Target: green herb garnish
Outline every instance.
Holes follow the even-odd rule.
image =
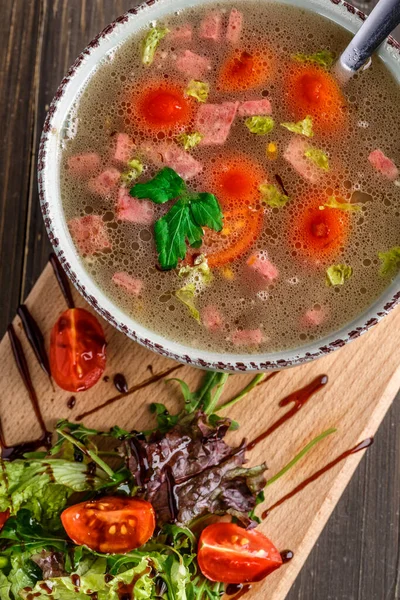
[[[193,97],[200,102],[204,103],[207,101],[209,93],[209,85],[208,83],[196,80],[191,80],[188,85],[187,89],[185,91],[186,95]]]
[[[306,116],[302,121],[296,122],[287,122],[281,123],[281,126],[285,128],[294,133],[306,136],[306,137],[311,138],[314,136],[313,127],[313,121],[311,116]]]
[[[142,42],[141,47],[141,51],[142,61],[144,65],[149,66],[153,63],[155,53],[160,42],[170,31],[166,28],[152,27],[148,32]]]
[[[346,280],[350,279],[353,273],[353,267],[343,264],[339,264],[330,266],[326,271],[326,285],[330,287],[333,286],[343,285]]]
[[[279,208],[285,206],[289,199],[289,197],[281,192],[275,185],[271,184],[263,184],[259,186],[259,190],[262,195],[262,203],[267,205],[273,208]]]
[[[336,199],[336,197],[332,196],[327,199],[329,200],[322,206],[350,212],[357,212],[361,210],[361,206],[359,204],[353,203],[348,203],[342,202]]]
[[[298,53],[292,56],[293,59],[299,62],[304,63],[309,63],[316,64],[324,68],[329,69],[332,65],[335,59],[335,54],[331,51],[326,49],[314,53],[309,55],[301,53]]]
[[[135,179],[139,177],[143,171],[143,165],[139,159],[133,159],[128,161],[127,165],[128,169],[121,174],[121,181],[127,185],[132,185]]]
[[[385,252],[378,252],[378,256],[382,263],[380,270],[380,274],[383,276],[391,276],[395,275],[400,268],[400,246],[392,248]]]
[[[194,300],[196,291],[196,287],[195,283],[188,283],[187,285],[181,288],[175,292],[176,298],[185,305],[188,309],[191,315],[194,319],[200,323],[200,314],[194,303]]]
[[[323,151],[312,147],[310,147],[305,150],[304,155],[307,158],[315,165],[319,168],[325,171],[329,171],[330,167],[329,166],[329,160],[327,155]]]
[[[165,167],[152,179],[144,183],[137,183],[130,191],[130,195],[142,199],[149,199],[158,204],[162,204],[181,195],[186,189],[185,181],[172,169],[168,167]]]
[[[258,135],[265,135],[271,132],[274,127],[274,121],[272,117],[266,116],[253,116],[245,119],[245,124],[251,133]]]
[[[194,132],[188,134],[184,133],[180,134],[177,138],[179,142],[181,142],[185,150],[189,150],[193,148],[198,145],[203,138],[204,136],[198,132]]]

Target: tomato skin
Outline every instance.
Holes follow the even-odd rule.
[[[255,530],[247,530],[232,523],[220,523],[210,525],[204,529],[200,537],[198,548],[198,561],[201,572],[207,579],[224,583],[248,583],[260,581],[282,565],[281,555],[269,539],[260,532]]]
[[[184,96],[183,91],[177,86],[163,82],[159,82],[148,86],[141,92],[135,102],[135,119],[139,116],[139,125],[141,125],[146,129],[150,128],[156,131],[172,130],[188,124],[192,115],[192,106],[190,100]]]
[[[10,515],[10,511],[8,508],[6,511],[0,512],[0,531],[4,526],[8,519]]]
[[[106,364],[106,343],[102,327],[96,317],[83,308],[73,308],[65,311],[57,320],[51,332],[50,347],[50,366],[52,376],[59,387],[71,392],[83,391],[93,386],[103,374]]]
[[[211,184],[213,191],[223,206],[232,208],[238,205],[248,206],[249,204],[254,203],[260,198],[259,186],[265,180],[266,176],[261,166],[255,161],[251,160],[245,156],[239,155],[229,156],[218,162],[216,171],[211,175]]]
[[[75,544],[88,546],[92,550],[104,553],[123,554],[141,546],[151,538],[154,532],[156,524],[155,512],[151,504],[145,500],[134,498],[110,497],[112,496],[77,504],[64,510],[61,515],[61,519],[64,529]]]
[[[236,51],[222,66],[219,77],[218,86],[221,91],[243,91],[259,87],[271,76],[271,58],[266,58],[266,54],[262,54],[256,51],[252,52],[244,51]]]

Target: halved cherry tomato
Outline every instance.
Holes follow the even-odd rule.
[[[153,534],[156,523],[154,509],[150,503],[142,499],[115,497],[109,497],[77,504],[64,510],[61,515],[62,524],[69,537],[78,545],[85,545],[96,551],[106,553],[125,553],[139,547],[148,541]]]
[[[220,523],[211,524],[202,531],[198,546],[198,562],[202,573],[208,579],[225,583],[245,583],[259,581],[282,565],[281,555],[269,539],[261,533],[255,530],[247,530],[232,523]]]
[[[209,267],[219,267],[234,261],[245,253],[253,244],[259,236],[261,232],[263,220],[263,213],[259,210],[253,210],[247,207],[239,207],[234,209],[224,211],[224,226],[221,232],[216,232],[207,228],[204,229],[205,233],[203,239],[203,243],[201,247],[201,252],[207,256]]]
[[[3,528],[10,515],[10,511],[8,508],[6,511],[0,512],[0,530]]]
[[[294,247],[304,255],[312,259],[324,259],[331,258],[340,251],[340,249],[345,243],[347,238],[349,226],[349,215],[345,212],[334,208],[324,207],[325,198],[321,197],[308,203],[295,220],[290,223],[290,234]]]
[[[307,115],[311,115],[319,129],[323,131],[333,131],[342,127],[345,113],[344,110],[346,102],[338,85],[332,75],[317,66],[302,66],[296,68],[289,77],[287,81],[287,89],[290,106],[297,119],[303,118]]]
[[[106,344],[102,327],[97,318],[83,308],[73,308],[65,311],[56,322],[52,329],[50,343],[50,366],[52,375],[56,383],[63,389],[73,392],[83,391],[93,386],[103,374],[106,364]]]
[[[175,85],[164,82],[154,83],[144,88],[139,94],[135,101],[135,109],[134,114],[135,120],[140,119],[139,124],[146,128],[150,128],[156,131],[168,130],[172,130],[185,125],[189,122],[192,115],[192,108],[190,100],[184,96],[182,89]]]
[[[236,156],[228,157],[218,162],[216,171],[211,175],[212,179],[211,185],[215,194],[222,205],[233,207],[240,205],[247,206],[252,202],[260,198],[259,186],[266,177],[264,172],[258,163],[250,160],[246,157],[237,154]]]
[[[256,51],[250,51],[236,50],[234,54],[229,57],[222,67],[219,75],[218,86],[221,91],[242,91],[259,87],[271,76],[271,71],[272,59],[267,54]]]

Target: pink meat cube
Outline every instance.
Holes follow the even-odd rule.
[[[115,147],[113,159],[119,162],[127,163],[132,156],[135,146],[134,142],[128,134],[124,133],[117,133],[116,138]]]
[[[188,23],[177,27],[170,32],[169,37],[172,41],[177,42],[189,42],[192,40],[193,30],[191,25]]]
[[[300,175],[312,183],[318,182],[321,178],[323,172],[306,157],[303,155],[309,146],[309,142],[299,136],[293,136],[290,142],[284,153],[284,157],[298,173]]]
[[[143,286],[143,281],[135,278],[125,272],[116,272],[112,277],[112,281],[118,286],[126,290],[130,294],[134,296],[139,296],[142,290]]]
[[[230,43],[237,43],[240,39],[241,34],[243,25],[243,14],[234,7],[231,11],[227,27],[226,38]]]
[[[259,329],[237,330],[231,335],[231,339],[232,343],[236,346],[255,346],[260,344],[264,339],[263,332]]]
[[[162,166],[167,166],[174,169],[182,178],[189,179],[199,174],[203,169],[203,165],[190,154],[184,150],[174,142],[165,142],[155,146],[157,147],[145,143],[142,148],[147,157],[157,165]]]
[[[223,318],[218,308],[212,305],[207,305],[203,310],[201,315],[203,324],[209,331],[218,331],[222,329],[223,323]]]
[[[268,282],[271,283],[275,281],[279,276],[279,272],[276,266],[268,259],[266,255],[260,253],[251,256],[247,261],[248,266],[256,273]]]
[[[100,157],[97,153],[93,152],[88,152],[68,157],[68,168],[71,173],[75,176],[80,177],[88,177],[94,174],[99,169],[101,165],[101,161]]]
[[[89,180],[88,185],[90,191],[95,194],[103,196],[107,196],[111,192],[118,182],[120,178],[120,172],[116,169],[114,167],[110,167],[102,172],[96,177]]]
[[[385,155],[380,149],[376,149],[369,154],[368,159],[371,165],[379,172],[389,180],[394,181],[399,175],[399,171],[394,162]]]
[[[220,11],[210,11],[204,18],[201,22],[199,28],[199,38],[207,40],[218,41],[221,39],[222,19],[222,15]]]
[[[316,327],[322,324],[326,317],[326,311],[321,308],[313,308],[307,310],[301,318],[301,325],[305,327]]]
[[[196,118],[195,129],[204,136],[199,145],[220,145],[224,144],[228,136],[238,108],[239,102],[225,102],[221,104],[203,104],[199,107]]]
[[[175,62],[176,69],[185,75],[193,79],[201,79],[204,74],[208,69],[210,65],[210,60],[206,57],[196,54],[189,50],[185,50],[183,53],[178,56]]]
[[[97,215],[85,215],[87,216],[73,218],[67,223],[72,237],[79,250],[82,255],[91,255],[97,252],[111,247],[111,245],[106,228],[105,224],[101,216]]]
[[[154,221],[154,211],[152,203],[150,201],[142,200],[130,196],[128,189],[122,186],[119,190],[116,208],[116,213],[117,219],[145,225],[151,225]]]
[[[238,109],[238,116],[253,116],[272,115],[272,109],[271,102],[267,99],[261,99],[259,100],[253,100],[241,102]]]

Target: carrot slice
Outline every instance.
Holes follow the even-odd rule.
[[[266,54],[262,54],[256,51],[251,51],[236,50],[225,62],[222,66],[219,76],[218,86],[221,91],[241,91],[256,88],[263,84],[271,75],[272,67],[272,59]]]
[[[188,124],[192,116],[192,106],[190,100],[184,96],[184,91],[177,86],[164,82],[158,82],[145,87],[136,98],[134,104],[134,118],[139,120],[139,124],[146,128],[150,128],[156,131],[169,130],[173,130]]]
[[[265,180],[266,176],[261,166],[256,162],[242,155],[234,155],[217,162],[215,169],[212,173],[212,177],[211,186],[216,196],[223,205],[232,207],[233,206],[242,205],[247,206],[260,198],[259,186]]]
[[[286,83],[289,102],[290,107],[296,118],[302,118],[306,115],[312,115],[317,130],[329,132],[342,128],[345,115],[345,110],[346,102],[338,85],[332,75],[317,66],[302,66],[294,69],[289,76]]]

